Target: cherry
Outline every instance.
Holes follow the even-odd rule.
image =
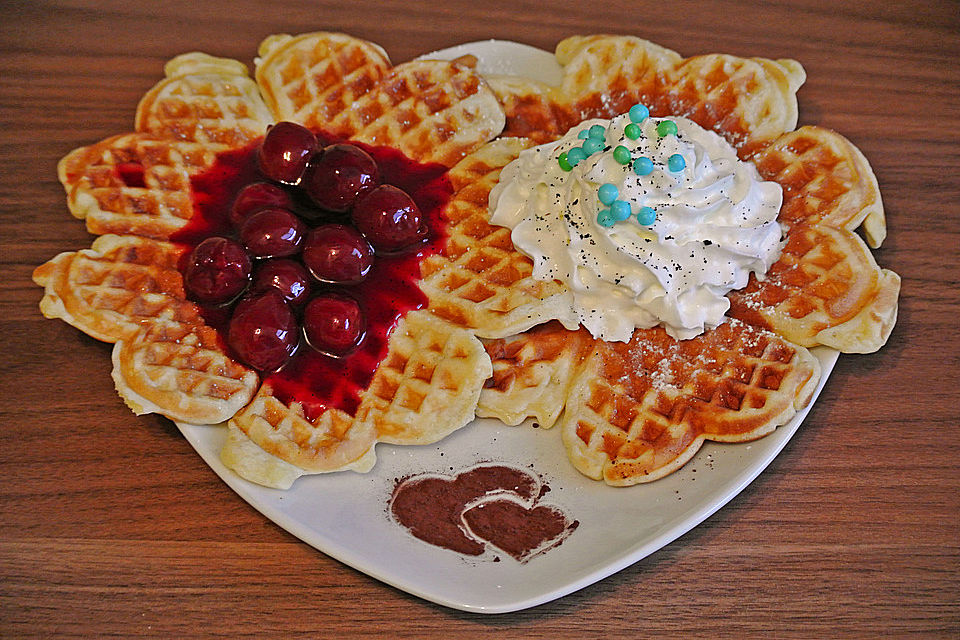
[[[284,209],[265,209],[252,215],[244,221],[240,229],[240,239],[253,257],[261,258],[290,256],[297,253],[304,237],[305,229],[304,223],[294,214]]]
[[[310,130],[296,123],[290,122],[279,122],[268,129],[257,155],[259,168],[266,177],[287,184],[294,185],[299,183],[310,158],[317,148],[317,139]]]
[[[252,292],[261,293],[273,289],[280,291],[287,303],[297,307],[305,302],[310,293],[310,275],[302,264],[294,260],[283,258],[277,258],[264,261],[257,270],[253,279]]]
[[[239,358],[250,366],[261,371],[269,371],[279,368],[292,356],[297,347],[299,338],[299,328],[292,312],[279,291],[272,290],[241,300],[236,306],[229,324],[227,341]]]
[[[364,280],[372,268],[374,256],[373,249],[358,231],[351,227],[338,224],[326,224],[316,228],[309,233],[304,244],[302,258],[306,266],[314,277],[322,282],[342,284],[355,284]]]
[[[380,173],[375,160],[363,150],[351,144],[335,144],[327,147],[311,159],[303,178],[303,186],[310,198],[320,207],[335,212],[346,212],[361,195],[374,188],[380,181]]]
[[[237,242],[223,237],[215,236],[206,239],[195,247],[189,256],[183,272],[184,287],[193,299],[202,303],[217,304],[229,301],[241,293],[249,283],[252,265],[250,258],[244,248]]]
[[[290,194],[281,187],[267,182],[254,182],[246,186],[239,192],[232,205],[229,217],[231,223],[238,228],[250,215],[267,208],[276,208],[293,210],[294,205]]]
[[[304,310],[303,317],[304,332],[308,343],[316,350],[331,356],[343,356],[354,350],[364,338],[366,329],[366,321],[365,316],[358,302],[349,296],[337,293],[325,293],[315,297],[308,302]]]
[[[381,185],[360,198],[352,211],[351,218],[356,227],[378,251],[396,251],[424,239],[427,231],[422,219],[422,215],[417,205],[407,193],[392,185]]]

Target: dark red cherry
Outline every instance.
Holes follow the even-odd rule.
[[[425,237],[427,231],[422,219],[422,215],[417,205],[407,193],[392,185],[381,185],[359,199],[350,215],[356,227],[378,251],[395,251],[418,242]]]
[[[184,286],[189,296],[194,300],[201,303],[218,304],[232,300],[246,288],[250,279],[252,264],[249,256],[242,245],[227,238],[215,236],[208,238],[196,246],[189,256],[183,272]]]
[[[380,181],[379,169],[374,159],[363,150],[353,145],[340,143],[329,146],[312,158],[303,177],[302,186],[313,201],[322,208],[336,212],[345,212],[354,204],[358,197],[377,186]]]
[[[366,330],[366,321],[365,316],[357,301],[351,297],[337,293],[325,293],[315,297],[308,302],[303,314],[303,326],[307,342],[315,349],[323,353],[334,356],[346,355],[355,349],[362,341]]]
[[[240,238],[244,245],[253,257],[261,258],[290,256],[297,253],[303,240],[306,228],[304,224],[295,214],[283,209],[266,209],[253,214],[245,220],[240,229]]]
[[[273,289],[280,291],[286,301],[293,306],[301,306],[310,295],[310,283],[312,279],[304,266],[295,260],[283,258],[275,258],[263,262],[255,272],[253,280],[252,291],[260,293]]]
[[[345,284],[354,284],[364,280],[372,267],[374,258],[373,249],[358,231],[349,226],[337,224],[327,224],[318,227],[309,232],[303,246],[302,260],[313,276],[322,282]]]
[[[290,122],[279,122],[268,129],[257,155],[259,168],[266,177],[282,183],[294,185],[299,183],[310,158],[317,149],[317,139],[310,130],[296,123]]]
[[[271,371],[283,365],[295,351],[299,340],[299,328],[292,312],[279,291],[272,290],[241,300],[236,306],[230,321],[228,331],[228,343],[240,359],[250,366],[261,371]]]
[[[235,227],[239,227],[249,216],[259,211],[269,208],[276,208],[293,210],[294,205],[290,194],[283,188],[267,182],[254,182],[246,186],[239,192],[232,205],[230,213],[230,221]]]

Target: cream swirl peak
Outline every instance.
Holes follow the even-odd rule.
[[[573,128],[560,140],[525,150],[502,171],[499,182],[489,195],[493,223],[512,229],[512,243],[534,261],[534,279],[563,281],[572,292],[573,304],[568,315],[559,319],[568,329],[582,323],[595,337],[610,341],[628,341],[635,328],[648,328],[661,323],[674,338],[687,339],[721,323],[730,304],[724,294],[746,285],[751,271],[761,277],[780,254],[781,230],[776,218],[783,199],[780,185],[762,180],[753,164],[739,161],[733,148],[721,137],[680,116],[668,119],[648,117],[646,109],[639,105],[612,120],[589,120]]]

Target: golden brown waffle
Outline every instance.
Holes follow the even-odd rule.
[[[205,325],[198,314],[188,318],[157,317],[142,323],[137,333],[116,342],[112,353],[113,367],[112,375],[118,392],[128,406],[137,414],[160,413],[174,420],[197,424],[215,424],[228,419],[250,402],[259,385],[259,379],[256,373],[226,355],[221,338],[215,329]]]
[[[449,236],[443,253],[428,258],[420,265],[423,276],[421,288],[430,300],[430,308],[439,316],[471,329],[481,337],[503,337],[515,334],[555,317],[561,308],[571,304],[569,293],[558,282],[541,282],[532,278],[532,262],[513,247],[509,229],[489,224],[488,198],[502,168],[517,156],[530,142],[515,138],[506,138],[489,143],[460,162],[449,173],[454,192],[446,210]]]
[[[656,480],[676,470],[694,455],[705,440],[738,442],[760,438],[786,422],[809,401],[820,377],[819,363],[805,348],[789,343],[778,335],[733,319],[691,340],[676,341],[661,328],[636,331],[630,343],[609,343],[592,339],[585,330],[569,331],[552,322],[520,336],[487,343],[495,374],[482,393],[477,413],[515,424],[532,416],[540,427],[551,428],[559,415],[562,437],[572,464],[585,475],[618,487]]]
[[[517,425],[532,416],[539,427],[548,428],[553,426],[563,409],[574,374],[582,367],[584,360],[594,349],[595,341],[584,328],[571,332],[555,321],[540,325],[519,335],[497,340],[487,341],[485,345],[493,366],[493,374],[485,383],[477,407],[477,416],[496,418],[509,425]]]
[[[500,133],[504,125],[504,115],[494,94],[478,74],[466,65],[439,61],[413,61],[391,68],[383,52],[374,45],[338,34],[317,33],[291,38],[285,36],[268,38],[261,46],[261,56],[256,75],[278,119],[293,119],[337,136],[379,146],[389,146],[423,162],[435,162],[450,166],[483,143]]]
[[[864,241],[852,231],[862,224],[870,244],[878,247],[885,235],[884,215],[876,179],[861,152],[840,135],[820,127],[805,127],[780,137],[753,158],[763,178],[776,181],[783,186],[784,200],[779,217],[785,228],[786,241],[782,254],[763,280],[752,278],[745,290],[730,292],[730,315],[776,331],[788,339],[805,346],[826,345],[848,353],[876,352],[886,341],[896,321],[900,280],[894,272],[879,267]]]
[[[366,471],[374,462],[373,445],[377,442],[397,444],[427,444],[440,440],[472,419],[482,384],[491,374],[490,362],[480,342],[469,331],[452,325],[425,311],[415,311],[407,314],[390,335],[388,354],[377,370],[368,388],[361,392],[360,406],[353,417],[338,409],[327,410],[314,420],[309,420],[299,403],[285,404],[271,394],[268,381],[253,402],[237,414],[230,422],[230,427],[246,437],[233,436],[221,456],[225,463],[248,478],[265,484],[285,471],[294,478],[300,474],[334,471],[350,468]],[[239,456],[248,439],[270,456]],[[275,457],[297,467],[299,472],[277,462]]]
[[[159,318],[193,318],[196,314],[195,307],[186,301],[177,262],[184,251],[180,246],[139,237],[106,235],[97,238],[90,249],[60,254],[34,271],[33,280],[46,289],[39,307],[47,318],[60,318],[91,336],[111,343],[136,333],[143,322]]]
[[[681,115],[723,135],[744,159],[780,135],[793,129],[797,121],[796,91],[806,78],[802,66],[791,60],[747,59],[717,54],[683,58],[675,52],[640,38],[625,36],[571,36],[557,45],[556,56],[564,71],[562,86],[553,88],[516,79],[494,81],[494,86],[507,114],[506,134],[528,136],[536,129],[538,141],[550,137],[543,134],[548,126],[553,138],[562,135],[573,125],[587,118],[610,118],[625,112],[636,102],[643,102],[655,116]]]
[[[373,89],[392,66],[384,50],[372,43],[339,33],[320,32],[295,36],[287,35],[276,35],[266,38],[260,45],[255,74],[266,104],[278,121],[295,121],[312,128],[323,129],[337,116],[351,107],[354,102]]]
[[[243,147],[263,134],[274,118],[262,100],[257,86],[249,76],[246,66],[235,60],[215,57],[195,52],[178,56],[168,62],[164,68],[166,78],[153,87],[138,104],[134,130],[171,140],[201,143],[226,149]]]
[[[173,141],[144,133],[132,133],[112,137],[90,146],[76,149],[63,158],[58,166],[60,180],[67,193],[67,203],[74,216],[85,220],[88,231],[94,234],[131,234],[151,238],[166,239],[185,226],[193,215],[193,203],[189,178],[210,168],[214,163],[218,147],[196,142]]]
[[[838,133],[817,126],[805,126],[780,137],[753,157],[752,161],[765,179],[777,181],[783,188],[784,200],[779,217],[780,222],[789,226],[802,223],[852,231],[862,226],[869,245],[875,249],[882,244],[886,234],[884,211],[876,178],[868,162],[859,149]]]
[[[695,454],[705,440],[739,443],[764,436],[788,420],[809,401],[820,377],[819,363],[806,349],[789,343],[773,333],[731,319],[719,327],[690,340],[677,342],[661,328],[637,331],[630,343],[597,343],[597,348],[574,378],[560,425],[570,461],[584,474],[617,487],[656,480],[678,469]]]

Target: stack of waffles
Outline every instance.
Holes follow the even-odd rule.
[[[136,413],[155,412],[190,424],[228,424],[229,433],[221,458],[241,476],[264,485],[287,488],[302,474],[373,467],[376,443],[421,444],[436,442],[480,414],[514,425],[533,417],[542,428],[558,424],[571,461],[583,474],[618,486],[664,477],[690,459],[704,440],[741,441],[761,437],[785,422],[809,401],[819,377],[818,362],[807,349],[821,344],[847,352],[873,351],[885,342],[896,319],[899,278],[878,266],[856,228],[876,247],[884,238],[884,218],[876,181],[863,155],[841,135],[816,127],[797,128],[796,91],[805,77],[798,63],[716,55],[687,58],[638,38],[599,36],[569,38],[556,48],[565,76],[559,87],[514,77],[480,76],[468,60],[411,62],[392,66],[381,47],[341,33],[271,36],[261,43],[254,81],[240,62],[194,53],[175,58],[138,107],[134,131],[69,153],[58,166],[70,209],[98,237],[90,249],[61,254],[35,270],[34,280],[46,289],[40,307],[46,317],[60,318],[96,338],[113,343],[114,380],[121,397]],[[420,287],[429,300],[427,308],[407,313],[390,335],[388,351],[353,414],[332,408],[310,418],[296,402],[283,403],[257,373],[234,359],[185,294],[177,266],[186,248],[169,240],[193,217],[191,178],[210,168],[219,153],[255,143],[271,122],[292,120],[343,138],[398,149],[414,160],[448,165],[453,194],[445,210],[449,234],[442,251],[422,261]],[[532,279],[532,262],[513,247],[509,230],[489,224],[488,197],[503,167],[532,144],[554,139],[585,118],[617,116],[638,101],[649,105],[653,115],[683,115],[725,137],[765,178],[783,185],[785,250],[766,278],[730,294],[730,320],[692,340],[676,341],[659,328],[637,330],[628,343],[606,343],[553,322],[572,301],[564,284]]]

